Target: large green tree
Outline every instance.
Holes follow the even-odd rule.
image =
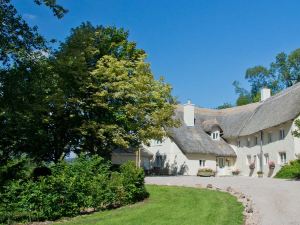
[[[71,142],[75,152],[83,151],[99,154],[109,159],[112,148],[119,148],[136,147],[143,143],[147,143],[151,139],[160,139],[166,135],[163,126],[173,126],[177,123],[172,119],[175,99],[171,96],[171,87],[162,80],[156,81],[151,73],[150,66],[145,61],[145,55],[143,50],[136,48],[136,43],[128,41],[128,32],[114,27],[93,26],[89,23],[85,23],[71,31],[71,34],[61,46],[52,62],[55,74],[61,79],[61,88],[64,92],[65,104],[69,109],[70,115],[65,117],[73,118],[74,122],[67,130],[73,134]]]
[[[250,91],[241,88],[238,82],[236,80],[233,84],[238,95],[237,105],[242,105],[251,103],[256,102],[260,100],[260,88],[267,87],[271,89],[271,93],[275,94],[284,89],[291,86],[296,83],[300,81],[300,49],[296,49],[288,55],[286,53],[282,52],[277,55],[274,62],[272,62],[268,68],[260,65],[252,67],[246,70],[245,79],[249,82],[251,89]]]
[[[55,104],[54,97],[60,93],[57,89],[57,80],[51,72],[50,65],[44,54],[46,52],[51,54],[44,38],[38,32],[36,27],[30,27],[17,12],[10,0],[0,0],[0,103],[0,164],[3,165],[10,159],[24,153],[36,156],[38,158],[45,157],[46,153],[48,158],[54,158],[50,155],[54,152],[49,150],[49,140],[54,139],[50,137],[54,132],[51,133],[51,124],[47,118],[51,113],[51,109]],[[66,13],[65,9],[57,4],[55,0],[34,0],[38,4],[44,4],[51,8],[56,17],[61,18]]]
[[[275,62],[271,63],[270,70],[271,68],[271,73],[275,76],[276,76],[279,83],[281,89],[289,87],[296,83],[300,81],[300,49],[297,49],[293,51],[288,55],[283,52],[278,54],[276,57]]]
[[[128,41],[128,32],[114,27],[93,26],[89,23],[85,23],[72,30],[71,34],[53,56],[46,57],[40,52],[36,52],[29,58],[13,64],[8,68],[1,71],[0,84],[0,103],[1,107],[0,122],[0,151],[3,162],[12,155],[16,156],[25,153],[39,162],[44,161],[52,161],[57,162],[73,151],[77,153],[86,152],[93,154],[98,154],[108,159],[112,149],[119,148],[138,147],[141,143],[146,143],[151,139],[162,139],[166,134],[163,127],[175,126],[177,121],[172,119],[175,100],[171,94],[171,87],[162,80],[155,80],[151,72],[150,65],[145,62],[145,55],[143,50],[136,48],[136,43]]]
[[[38,32],[37,27],[30,27],[22,17],[18,14],[16,9],[10,0],[0,0],[0,67],[7,67],[16,63],[20,63],[23,59],[27,59],[36,51],[47,51],[46,41]],[[61,17],[68,11],[56,3],[56,0],[34,0],[34,2],[40,5],[44,4],[49,7],[58,18],[63,18]]]

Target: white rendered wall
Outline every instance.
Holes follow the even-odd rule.
[[[265,162],[265,158],[263,155],[263,168],[264,176],[274,176],[282,166],[279,160],[279,152],[286,152],[287,161],[294,160],[295,158],[295,150],[294,138],[292,135],[292,122],[288,122],[281,125],[267,129],[263,131],[263,154],[269,154],[269,160],[275,162],[275,168],[272,174],[270,173],[268,165]],[[240,137],[241,146],[237,148],[237,139],[233,140],[230,140],[230,145],[235,146],[235,150],[237,154],[237,159],[235,167],[240,170],[242,175],[249,176],[250,172],[249,165],[247,161],[247,155],[251,155],[251,161],[253,162],[254,155],[256,155],[256,166],[253,172],[252,176],[257,176],[257,171],[260,170],[259,164],[260,144],[260,135],[261,134],[257,133],[252,135]],[[285,129],[285,138],[282,140],[279,139],[279,135],[280,129]],[[268,133],[272,133],[272,142],[268,144]],[[258,138],[258,144],[254,146],[255,136],[259,137]],[[250,147],[247,146],[247,139],[250,138]]]
[[[211,155],[195,154],[189,154],[187,155],[183,154],[179,147],[170,139],[166,138],[162,143],[158,144],[154,142],[149,146],[143,146],[147,149],[154,154],[152,162],[154,165],[155,159],[156,154],[165,155],[164,166],[165,167],[169,168],[170,174],[196,175],[200,168],[210,168],[216,171],[216,157]],[[199,160],[206,160],[205,167],[200,167]]]
[[[300,158],[300,138],[296,137],[294,137],[294,143],[295,157],[296,157]],[[295,127],[295,123],[293,122],[292,130],[296,130],[298,129],[296,125]],[[295,120],[300,119],[300,115],[299,117]]]

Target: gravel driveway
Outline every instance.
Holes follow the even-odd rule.
[[[146,177],[146,184],[171,185],[189,186],[192,187],[198,185],[203,185],[211,184],[222,189],[226,189],[229,185],[235,190],[243,193],[251,197],[254,203],[254,207],[259,213],[259,219],[261,225],[300,225],[300,181],[293,181],[265,178],[233,177],[216,177],[208,178],[189,176],[178,176],[174,177]]]

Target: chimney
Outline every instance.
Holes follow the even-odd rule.
[[[184,121],[187,126],[194,126],[194,121],[195,123],[194,118],[194,105],[193,103],[192,105],[190,100],[188,100],[187,104],[184,104]]]
[[[270,97],[271,97],[271,90],[268,88],[262,88],[261,91],[261,101],[264,101]]]

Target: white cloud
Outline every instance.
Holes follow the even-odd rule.
[[[33,14],[25,13],[24,15],[23,13],[23,18],[31,20],[33,20],[37,18],[37,16]]]

